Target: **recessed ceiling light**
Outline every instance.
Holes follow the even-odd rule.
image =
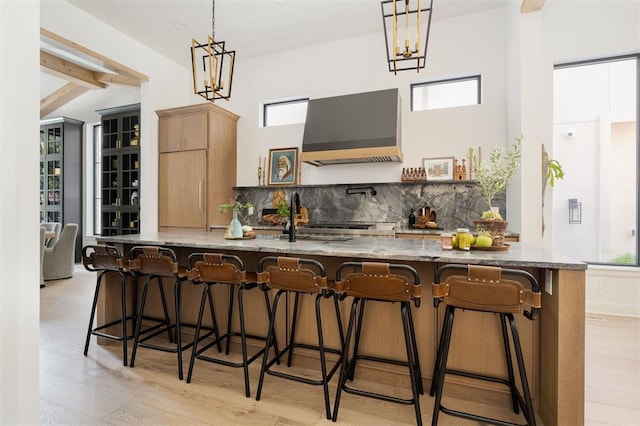
[[[188,27],[187,26],[184,22],[176,21],[174,24],[177,29],[184,30]]]

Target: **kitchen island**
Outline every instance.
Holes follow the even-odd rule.
[[[428,240],[400,239],[390,237],[301,235],[298,241],[291,243],[277,235],[258,235],[256,239],[225,240],[221,231],[207,232],[199,230],[170,230],[161,232],[137,235],[98,237],[98,242],[115,244],[125,253],[135,245],[159,245],[174,248],[181,264],[185,265],[189,253],[205,251],[219,251],[238,255],[244,260],[247,270],[256,270],[259,259],[269,255],[286,255],[313,258],[323,262],[331,279],[339,263],[346,261],[382,261],[407,263],[418,269],[423,287],[423,304],[413,312],[423,378],[430,380],[442,321],[442,308],[434,308],[430,298],[430,287],[435,269],[446,263],[471,263],[525,269],[537,277],[543,290],[542,308],[536,322],[518,318],[526,365],[537,414],[545,425],[582,424],[584,420],[584,372],[585,274],[586,264],[562,257],[540,248],[521,243],[512,243],[509,251],[442,251],[437,241]],[[497,318],[465,310],[456,316],[460,333],[454,334],[449,365],[486,373],[501,374],[505,371]],[[399,320],[393,304],[381,304],[368,310],[371,327],[363,332],[361,346],[363,351],[402,359],[404,348],[402,333],[394,327]],[[114,286],[107,286],[112,288],[101,301],[99,307],[99,321],[107,320],[119,316],[119,294]],[[199,301],[199,288],[184,285],[183,306],[186,321],[194,319]],[[260,312],[260,295],[247,295],[246,303],[256,307],[246,319],[254,331],[264,326],[264,312]],[[310,321],[300,325],[301,341],[314,336],[313,325]],[[223,318],[226,310],[223,292],[216,300],[217,317]],[[452,378],[451,381],[470,386],[480,386],[464,378]],[[306,300],[301,309],[311,309],[312,301]],[[328,340],[329,346],[338,346],[338,338]],[[490,390],[501,391],[500,387],[488,385]],[[278,335],[284,339],[284,330],[278,330]]]

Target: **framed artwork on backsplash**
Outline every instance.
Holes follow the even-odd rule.
[[[298,147],[292,148],[269,149],[269,162],[268,185],[294,185],[298,184]]]
[[[439,158],[423,158],[423,166],[426,172],[426,181],[436,181],[453,180],[454,170],[454,157],[443,157]]]

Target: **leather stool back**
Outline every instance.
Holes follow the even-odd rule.
[[[82,248],[82,262],[86,270],[97,273],[96,285],[84,349],[84,355],[87,357],[91,334],[112,340],[122,341],[123,363],[127,367],[127,341],[129,338],[127,330],[127,321],[135,319],[135,315],[127,316],[126,309],[126,286],[127,278],[131,276],[128,270],[126,261],[115,247],[104,245],[88,245]],[[121,311],[120,319],[115,320],[102,325],[93,326],[98,299],[103,277],[109,273],[120,275]],[[121,335],[111,334],[104,330],[118,324],[121,326]]]
[[[521,407],[528,425],[535,425],[535,419],[516,322],[513,314],[523,314],[527,319],[534,320],[541,305],[541,295],[538,282],[532,275],[525,271],[489,266],[467,265],[445,265],[436,271],[432,288],[435,306],[445,302],[446,308],[430,394],[436,396],[432,421],[433,425],[437,424],[440,411],[452,415],[469,419],[497,424],[514,424],[504,420],[490,418],[471,413],[449,409],[441,403],[445,374],[453,374],[480,380],[502,383],[510,388],[514,413],[518,413]],[[446,368],[456,308],[500,315],[502,335],[507,365],[508,379]],[[507,331],[507,320],[510,326],[523,394],[521,395],[515,384],[509,337]]]
[[[354,298],[351,308],[351,312],[343,349],[343,358],[332,420],[336,422],[342,392],[403,404],[414,405],[417,425],[422,424],[419,400],[419,394],[423,393],[421,373],[410,304],[413,302],[419,308],[421,297],[421,287],[419,275],[415,269],[408,265],[377,262],[344,262],[336,271],[335,291],[343,298],[348,296]],[[360,334],[365,326],[363,321],[366,303],[371,301],[399,303],[405,342],[407,361],[403,362],[374,355],[366,355],[359,353]],[[412,397],[408,399],[368,391],[347,385],[347,380],[353,380],[355,376],[356,362],[361,359],[382,363],[408,366],[412,392]],[[349,357],[350,342],[355,330],[353,354]],[[350,271],[343,279],[343,273]]]
[[[284,350],[277,351],[272,359],[268,359],[269,351],[265,349],[256,398],[260,400],[265,373],[279,377],[312,385],[319,385],[323,386],[325,404],[326,418],[331,419],[331,412],[328,387],[328,383],[340,365],[341,355],[341,349],[325,348],[320,303],[322,298],[332,298],[333,300],[341,346],[344,340],[342,330],[342,326],[337,297],[332,289],[332,284],[327,279],[324,266],[316,260],[291,257],[265,257],[259,261],[258,281],[264,284],[267,288],[277,290],[274,300],[269,325],[266,348],[270,347],[271,339],[275,338],[275,322],[280,299],[283,294],[287,296],[294,295],[294,307],[290,330],[286,330],[288,337]],[[282,356],[287,353],[287,367],[291,367],[294,348],[304,348],[318,351],[320,356],[321,379],[312,379],[307,376],[299,376],[272,369],[274,363],[279,363]],[[315,311],[318,341],[318,345],[312,345],[295,342],[295,333],[297,321],[299,314],[299,304],[300,296],[306,294],[315,295]],[[340,356],[329,371],[327,371],[326,351]]]

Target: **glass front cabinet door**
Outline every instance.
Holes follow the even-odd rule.
[[[140,115],[140,104],[97,111],[102,115],[101,174],[101,235],[106,236],[113,235],[136,234],[140,232]]]

